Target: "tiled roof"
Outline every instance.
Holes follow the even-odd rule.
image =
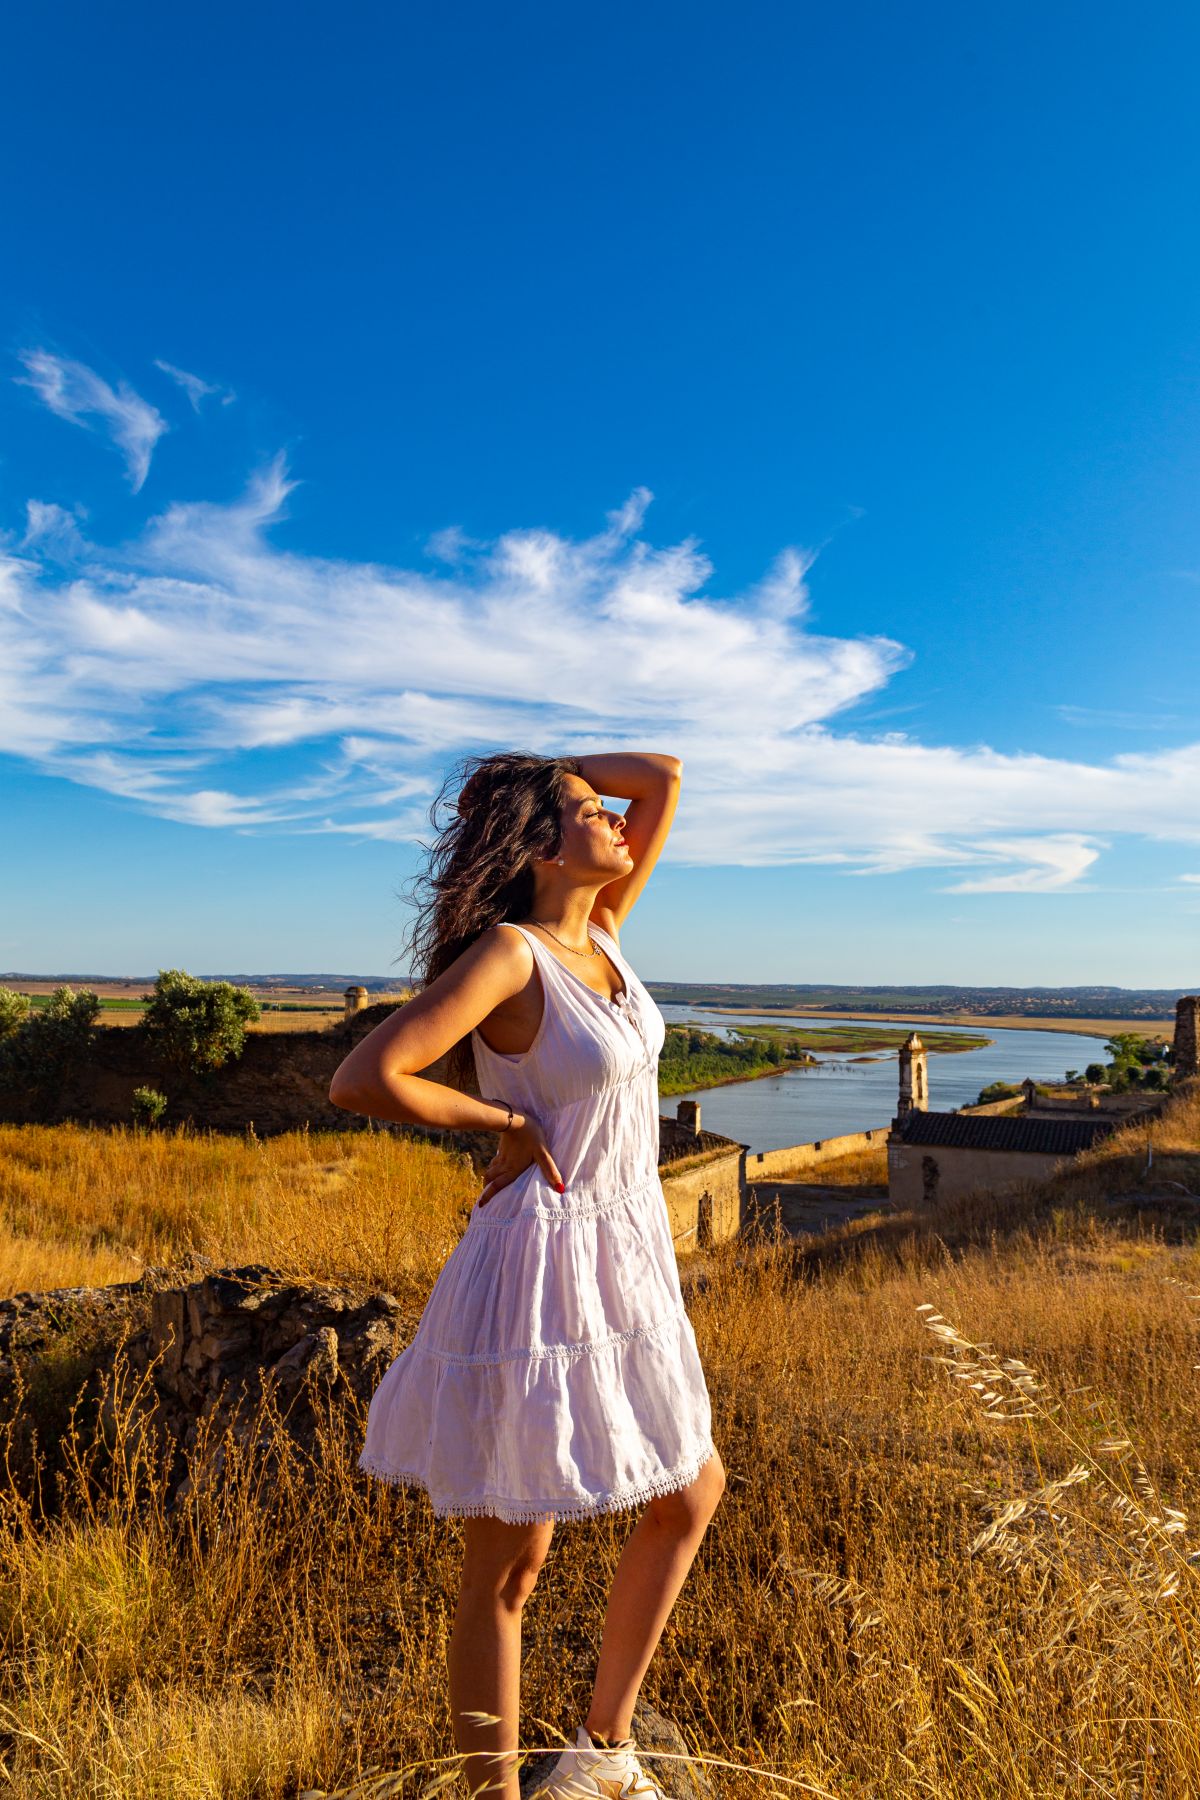
[[[912,1111],[896,1122],[893,1133],[906,1144],[994,1151],[1035,1153],[1066,1157],[1080,1153],[1114,1130],[1117,1122],[1109,1119],[1060,1118],[1054,1119],[1025,1117],[1019,1114],[984,1116]]]

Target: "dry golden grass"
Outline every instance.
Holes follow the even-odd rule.
[[[331,1007],[310,1012],[288,1013],[264,1013],[259,1020],[248,1026],[248,1031],[271,1034],[318,1030],[323,1030],[343,1021],[344,1009]],[[140,1011],[108,1009],[102,1007],[97,1020],[102,1027],[130,1028],[139,1025],[142,1019]]]
[[[794,1181],[824,1186],[875,1187],[887,1192],[887,1149],[885,1139],[848,1154],[817,1163],[805,1162],[793,1168],[773,1171],[767,1182]]]
[[[344,1009],[339,1007],[310,1012],[263,1012],[258,1020],[247,1027],[250,1033],[276,1034],[328,1029],[345,1021]]]
[[[145,1265],[166,1265],[194,1252],[228,1263],[262,1262],[300,1276],[333,1277],[386,1288],[430,1280],[453,1245],[478,1184],[465,1159],[384,1132],[296,1133],[264,1140],[167,1132],[93,1131],[78,1127],[0,1127],[0,1293],[133,1279]]]
[[[818,1247],[726,1245],[697,1263],[691,1304],[730,1486],[672,1619],[644,1690],[701,1754],[751,1766],[752,1773],[717,1772],[718,1793],[739,1800],[773,1791],[767,1770],[842,1800],[1046,1800],[1046,1796],[1189,1800],[1200,1791],[1200,1545],[1188,1519],[1200,1474],[1195,1365],[1200,1361],[1200,1254],[1175,1221],[1176,1243],[1108,1204],[1145,1162],[1144,1130],[1046,1191],[862,1230]],[[378,1770],[422,1763],[428,1780],[451,1749],[443,1664],[457,1577],[460,1526],[433,1520],[422,1497],[366,1484],[352,1471],[362,1420],[331,1414],[311,1486],[293,1465],[268,1498],[257,1470],[239,1455],[180,1519],[165,1519],[119,1408],[108,1457],[79,1455],[54,1520],[37,1519],[12,1491],[0,1505],[0,1634],[4,1771],[21,1799],[292,1800],[304,1787],[343,1788]],[[583,1715],[606,1589],[630,1520],[562,1527],[527,1612],[522,1744],[542,1744]],[[278,1167],[262,1159],[261,1219],[275,1216],[280,1179],[320,1232],[321,1197],[292,1140]],[[1156,1162],[1196,1187],[1198,1104],[1185,1103],[1160,1124]],[[193,1189],[209,1244],[224,1217],[240,1257],[246,1240],[236,1209],[204,1210],[202,1190],[213,1177],[250,1206],[253,1188],[215,1159]],[[134,1147],[115,1135],[53,1161],[59,1176],[117,1158],[109,1190],[122,1191]],[[447,1244],[458,1227],[456,1180],[448,1175],[411,1214]],[[175,1196],[162,1210],[177,1225],[186,1183],[174,1159],[206,1155],[202,1140],[162,1140],[158,1177]],[[367,1141],[351,1146],[365,1164],[347,1178],[361,1195],[401,1146]],[[150,1184],[139,1189],[138,1216],[152,1223]]]

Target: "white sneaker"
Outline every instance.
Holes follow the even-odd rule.
[[[666,1800],[663,1790],[641,1768],[636,1758],[633,1738],[623,1740],[606,1748],[595,1744],[583,1725],[577,1728],[576,1745],[563,1751],[547,1777],[534,1791],[528,1800]]]

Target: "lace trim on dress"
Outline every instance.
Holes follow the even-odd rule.
[[[653,1338],[665,1333],[685,1316],[685,1307],[681,1304],[669,1314],[654,1323],[631,1328],[608,1336],[576,1343],[532,1347],[511,1351],[460,1353],[427,1347],[414,1338],[411,1348],[420,1354],[450,1366],[495,1365],[520,1362],[527,1363],[550,1359],[566,1361],[596,1354],[638,1340]]]
[[[635,1507],[691,1484],[716,1451],[711,1439],[704,1448],[671,1470],[638,1484],[599,1497],[594,1501],[515,1503],[499,1497],[468,1503],[435,1500],[429,1491],[424,1477],[415,1470],[394,1470],[363,1454],[359,1460],[359,1469],[393,1485],[419,1488],[427,1492],[436,1518],[490,1516],[511,1524],[550,1523],[580,1521]]]
[[[659,1177],[656,1173],[639,1184],[600,1196],[591,1185],[579,1185],[574,1194],[568,1193],[558,1203],[550,1205],[531,1205],[507,1217],[489,1217],[489,1209],[494,1200],[481,1210],[477,1204],[470,1215],[468,1230],[505,1230],[533,1218],[557,1221],[592,1218],[617,1210],[659,1186]]]

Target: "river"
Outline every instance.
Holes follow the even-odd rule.
[[[897,1055],[891,1050],[859,1063],[842,1054],[818,1053],[817,1065],[691,1093],[685,1097],[702,1103],[702,1126],[763,1151],[884,1125],[895,1115],[898,1085]],[[1081,1071],[1090,1063],[1104,1060],[1103,1039],[1073,1033],[993,1027],[985,1018],[968,1027],[914,1022],[907,1029],[987,1036],[994,1041],[978,1050],[928,1055],[930,1109],[948,1112],[975,1102],[981,1089],[995,1081],[1060,1080],[1068,1068]],[[724,1036],[731,1032],[729,1015],[670,1003],[661,1009],[669,1024],[691,1023]],[[788,1020],[769,1015],[744,1015],[738,1023],[806,1024],[816,1028],[856,1024],[892,1029],[905,1028],[902,1021],[851,1018]],[[675,1097],[662,1100],[663,1112],[674,1112]]]

